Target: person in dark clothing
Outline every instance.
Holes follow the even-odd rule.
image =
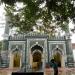
[[[54,71],[54,75],[58,75],[58,66],[54,59],[51,59],[51,64],[49,64],[53,67]]]

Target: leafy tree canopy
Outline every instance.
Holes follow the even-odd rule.
[[[10,17],[10,21],[9,22],[11,27],[16,26],[14,27],[18,27],[18,31],[23,32],[27,31],[31,31],[33,27],[34,26],[41,31],[45,31],[43,32],[48,33],[50,34],[51,32],[51,34],[56,32],[57,27],[58,28],[64,31],[68,31],[68,27],[69,19],[71,19],[75,24],[75,9],[74,0],[1,0],[1,2],[4,2],[6,4],[5,9],[7,13],[5,14],[8,15]],[[20,3],[24,4],[23,5],[23,7],[19,8],[17,6],[17,2],[20,6],[19,2]],[[39,27],[36,22],[39,20],[40,19],[42,20],[39,22]],[[42,24],[41,26],[40,24],[41,22]],[[15,8],[17,7],[17,9]]]

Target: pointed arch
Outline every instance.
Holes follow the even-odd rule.
[[[33,51],[38,50],[42,52],[43,52],[43,47],[38,44],[36,44],[31,47],[31,52],[35,52]]]
[[[52,57],[56,62],[58,65],[58,67],[61,67],[62,66],[62,62],[63,50],[57,46],[52,50]]]
[[[13,55],[13,67],[20,67],[20,54],[17,50],[17,52],[14,52]]]
[[[12,51],[12,59],[13,57],[12,62],[12,67],[16,67],[20,68],[21,66],[21,52],[18,48],[14,48]]]
[[[43,51],[43,47],[38,44],[34,44],[31,48],[32,60],[32,68],[33,70],[37,70],[41,69],[43,64],[42,63]]]
[[[55,47],[52,51],[52,55],[58,52],[59,53],[62,55],[64,55],[63,50],[61,48],[57,47]]]
[[[57,53],[53,55],[55,61],[57,62],[59,68],[60,66],[61,68],[61,62],[62,56],[58,51]]]

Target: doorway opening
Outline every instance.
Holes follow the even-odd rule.
[[[37,45],[35,45],[35,46],[31,48],[32,58],[32,69],[35,71],[41,70],[42,68],[42,60],[43,48]]]
[[[58,52],[57,51],[55,55],[54,53],[54,59],[58,66],[59,67],[61,67],[61,63],[62,57],[60,53]]]
[[[15,52],[13,56],[13,67],[20,67],[20,53],[19,52]]]

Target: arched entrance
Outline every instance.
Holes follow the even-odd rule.
[[[61,60],[62,58],[59,52],[58,51],[55,55],[54,53],[54,59],[57,63],[59,68],[60,66],[61,68]]]
[[[40,70],[42,67],[42,58],[43,48],[37,45],[35,45],[35,46],[31,48],[32,58],[32,69],[36,71]]]
[[[58,48],[56,48],[53,52],[53,57],[56,62],[59,68],[60,67],[62,66],[62,51]]]
[[[20,54],[17,50],[15,53],[14,51],[13,58],[13,67],[20,67]]]

